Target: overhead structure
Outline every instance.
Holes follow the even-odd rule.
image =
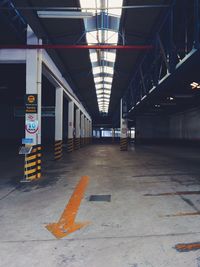
[[[86,12],[88,8],[93,8],[96,23],[90,18],[85,18],[84,21],[86,32],[86,38],[88,45],[92,45],[96,44],[103,45],[108,44],[113,45],[117,45],[118,41],[118,36],[120,17],[121,17],[123,0],[112,0],[108,1],[104,0],[91,1],[85,0],[80,0],[80,5],[82,9],[82,12]],[[101,114],[102,113],[107,114],[108,112],[113,78],[114,72],[114,68],[116,57],[116,50],[110,49],[106,51],[100,50],[90,50],[90,58],[92,65],[92,72],[94,76],[94,80],[99,110]],[[115,10],[114,7],[118,7]]]

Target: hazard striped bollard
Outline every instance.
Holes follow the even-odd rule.
[[[62,155],[63,147],[63,141],[62,140],[58,140],[56,141],[55,142],[55,146],[54,150],[55,148],[54,155],[54,159],[56,160],[60,160],[61,159],[63,154]]]
[[[75,148],[74,146],[75,150],[78,150],[79,149],[81,144],[80,144],[81,142],[80,138],[75,138]]]
[[[127,151],[128,149],[128,138],[121,138],[120,141],[120,150],[123,151]]]
[[[34,146],[33,147],[31,153],[25,156],[24,174],[24,176],[25,180],[30,181],[35,180],[41,178],[41,158],[42,156],[41,151],[41,147],[40,145],[36,145]]]
[[[74,149],[74,139],[72,138],[68,138],[67,145],[67,150],[68,152],[72,152]]]

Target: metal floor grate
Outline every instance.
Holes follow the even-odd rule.
[[[89,197],[89,201],[97,201],[102,202],[100,201],[105,202],[111,202],[111,195],[92,195]]]

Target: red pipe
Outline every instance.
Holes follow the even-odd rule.
[[[0,49],[101,49],[105,50],[104,49],[131,50],[148,50],[153,49],[153,46],[151,45],[69,45],[47,44],[43,44],[41,45],[0,45]]]

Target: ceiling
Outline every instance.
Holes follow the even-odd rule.
[[[99,114],[97,99],[91,64],[88,50],[54,50],[52,49],[48,51],[63,75],[70,83],[73,89],[93,118],[98,120]],[[54,44],[86,44],[86,39],[84,33],[85,29],[83,19],[40,19],[34,9],[19,9],[20,13],[38,36],[43,39],[43,43]],[[125,33],[125,45],[137,45],[149,44],[152,40],[160,21],[161,21],[164,13],[167,12],[167,8],[141,8],[137,9],[123,9],[119,31]],[[146,51],[126,50],[117,50],[115,66],[108,117],[113,117],[119,106],[120,99],[127,89],[134,71],[145,52]],[[16,7],[80,7],[78,0],[20,0],[12,0]],[[154,5],[156,1],[144,0],[124,0],[123,6],[137,5]],[[18,42],[16,38],[7,37],[7,44],[14,44]],[[170,4],[172,0],[157,0],[156,4]],[[6,33],[6,27],[1,26],[1,30]],[[122,38],[119,38],[119,44],[122,44]]]

